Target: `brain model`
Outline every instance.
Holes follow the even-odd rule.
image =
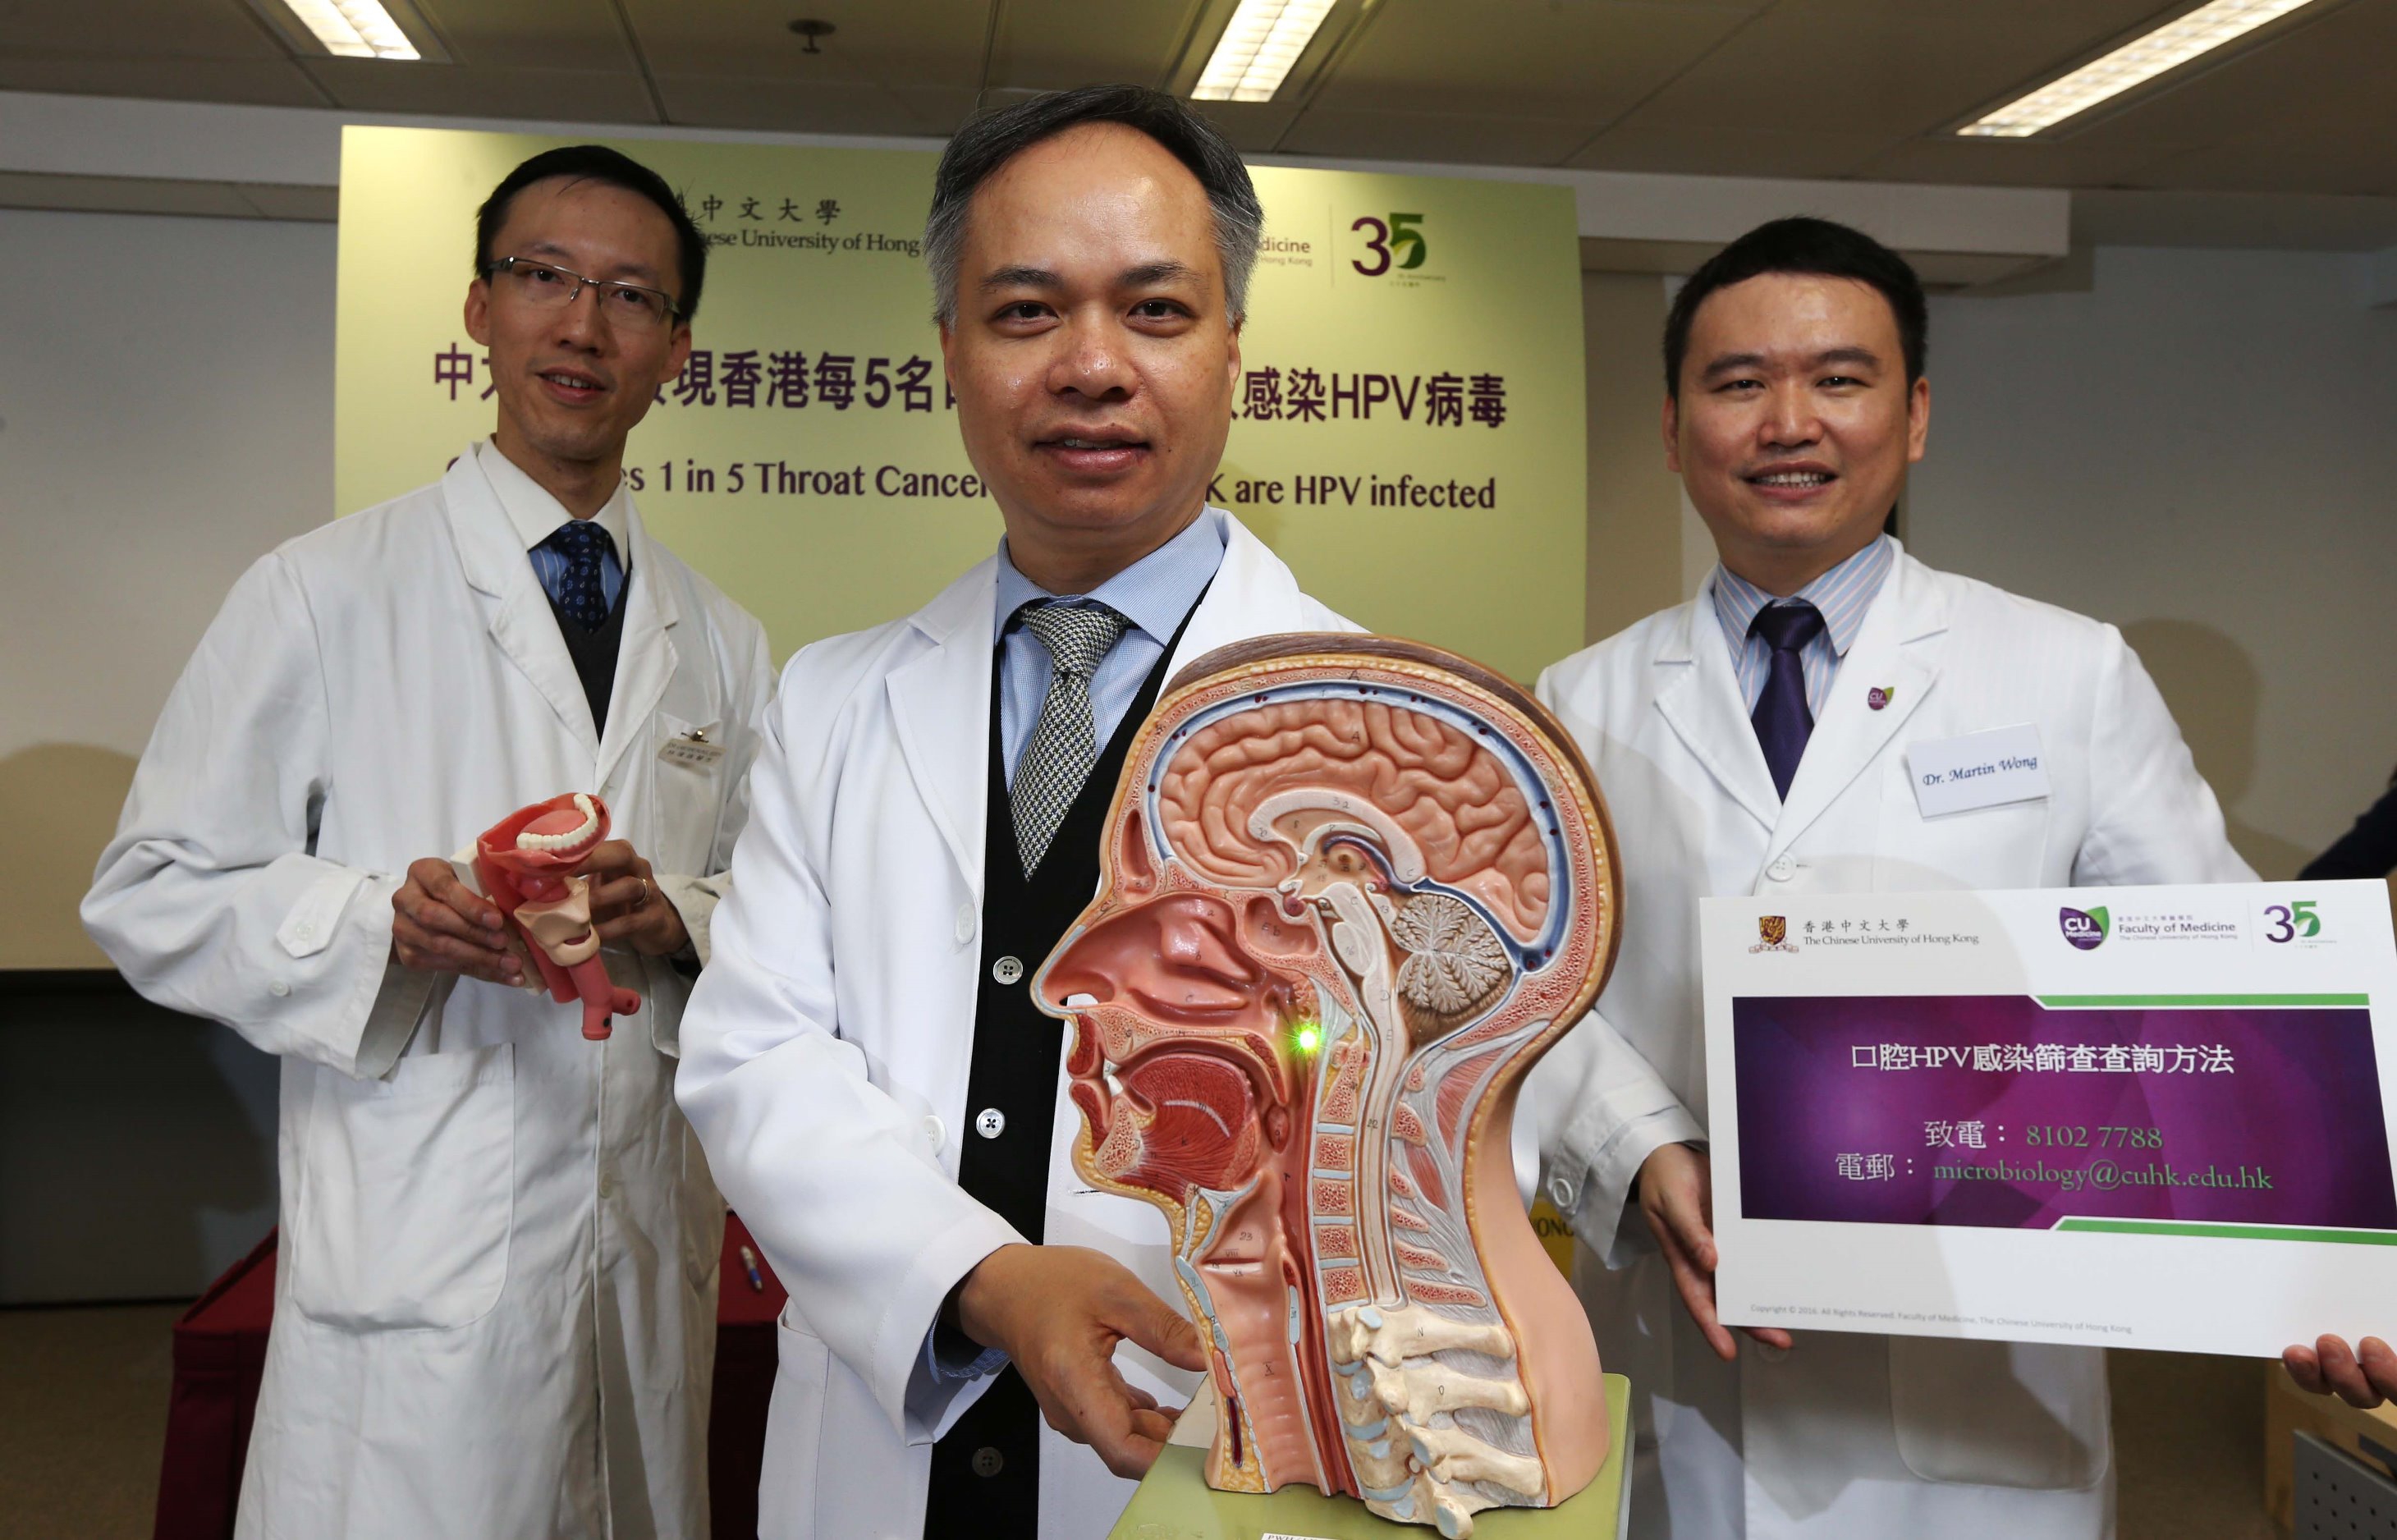
[[[1519,1198],[1508,1151],[1517,1088],[1540,1053],[1587,1008],[1611,965],[1618,895],[1604,810],[1587,770],[1554,719],[1517,688],[1451,654],[1386,638],[1302,635],[1239,645],[1193,663],[1139,733],[1112,805],[1100,891],[1034,981],[1042,1007],[1073,1024],[1070,1092],[1082,1117],[1075,1164],[1093,1185],[1150,1200],[1168,1215],[1183,1294],[1208,1348],[1220,1412],[1206,1474],[1218,1490],[1266,1492],[1294,1481],[1360,1498],[1376,1513],[1465,1536],[1481,1508],[1560,1504],[1595,1476],[1608,1447],[1598,1357],[1583,1309],[1536,1241]]]

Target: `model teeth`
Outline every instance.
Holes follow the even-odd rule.
[[[533,851],[557,851],[571,849],[583,843],[596,834],[598,824],[597,813],[590,797],[583,794],[574,794],[572,799],[575,807],[583,816],[583,823],[573,830],[555,835],[542,835],[527,830],[516,837],[518,850]]]
[[[1071,1011],[1085,1011],[1095,1007],[1097,1003],[1095,997],[1087,993],[1077,993],[1066,998],[1063,1002],[1064,1009]]]

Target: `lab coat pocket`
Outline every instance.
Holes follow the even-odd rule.
[[[1886,774],[1873,875],[1873,889],[1882,891],[2033,888],[2042,886],[2051,803],[2047,797],[1928,817],[1922,814],[1904,756],[1893,756]]]
[[[694,723],[663,710],[654,714],[652,757],[648,781],[653,791],[658,847],[642,852],[658,869],[706,877],[724,796],[724,747],[720,722]]]
[[[479,1050],[402,1058],[384,1079],[364,1081],[320,1071],[305,1138],[299,1193],[286,1246],[292,1302],[311,1320],[353,1331],[458,1328],[488,1315],[501,1297],[508,1270],[515,1173],[514,1046],[504,1043]]]
[[[1895,1336],[1890,1339],[1891,1405],[1898,1452],[1906,1466],[1923,1480],[2034,1490],[2085,1490],[2103,1479],[2110,1460],[2109,1399],[2102,1348]]]
[[[822,1340],[791,1325],[788,1309],[777,1321],[778,1368],[770,1400],[759,1496],[758,1533],[783,1540],[810,1540],[815,1533],[819,1453],[829,1373],[829,1350]]]

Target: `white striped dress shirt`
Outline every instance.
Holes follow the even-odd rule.
[[[1731,649],[1746,711],[1752,715],[1771,671],[1771,648],[1761,636],[1748,635],[1755,615],[1769,605],[1808,601],[1824,616],[1825,627],[1800,652],[1810,716],[1819,720],[1841,660],[1852,646],[1895,556],[1892,542],[1884,534],[1788,598],[1780,600],[1718,564],[1709,580],[1713,607]]]

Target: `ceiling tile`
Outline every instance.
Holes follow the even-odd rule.
[[[0,50],[7,54],[80,54],[101,58],[273,59],[285,55],[263,23],[250,15],[238,0],[76,0],[76,4],[0,3]]]
[[[1274,148],[1278,154],[1466,164],[1551,166],[1588,138],[1587,124],[1517,116],[1354,112],[1315,107],[1305,112]]]
[[[1757,4],[1557,3],[1553,0],[1488,0],[1468,8],[1413,0],[1388,0],[1313,100],[1316,106],[1359,112],[1458,113],[1502,116],[1527,115],[1600,124],[1610,120],[1678,74],[1749,18]]]
[[[132,58],[27,58],[0,53],[0,89],[265,105],[325,107],[330,100],[292,60],[278,59],[249,61]]]
[[[302,66],[345,108],[367,111],[599,123],[654,123],[659,121],[641,79],[628,69],[614,74],[495,68],[342,59],[303,60]]]
[[[1885,146],[1881,136],[1792,129],[1771,130],[1744,127],[1654,127],[1635,120],[1600,134],[1565,163],[1576,168],[1648,171],[1700,175],[1731,175],[1821,179],[1844,177]]]
[[[1156,86],[1166,76],[1196,13],[1204,7],[1196,0],[1154,0],[1131,6],[1120,0],[1008,0],[1003,7],[989,73],[991,86],[1050,89],[1116,81]]]
[[[472,66],[610,72],[633,68],[635,59],[612,7],[582,0],[413,0],[459,63]]]
[[[981,86],[991,0],[624,0],[639,47],[655,72],[667,74],[790,79],[823,84]],[[788,24],[798,16],[824,20],[838,28],[810,55]]]
[[[1637,110],[1625,122],[1645,127],[1715,127],[1735,120],[1814,128],[1830,123],[1842,134],[1911,136],[1942,127],[2075,57],[2154,9],[2155,0],[1951,0],[1899,7],[1854,0],[1783,0]]]

